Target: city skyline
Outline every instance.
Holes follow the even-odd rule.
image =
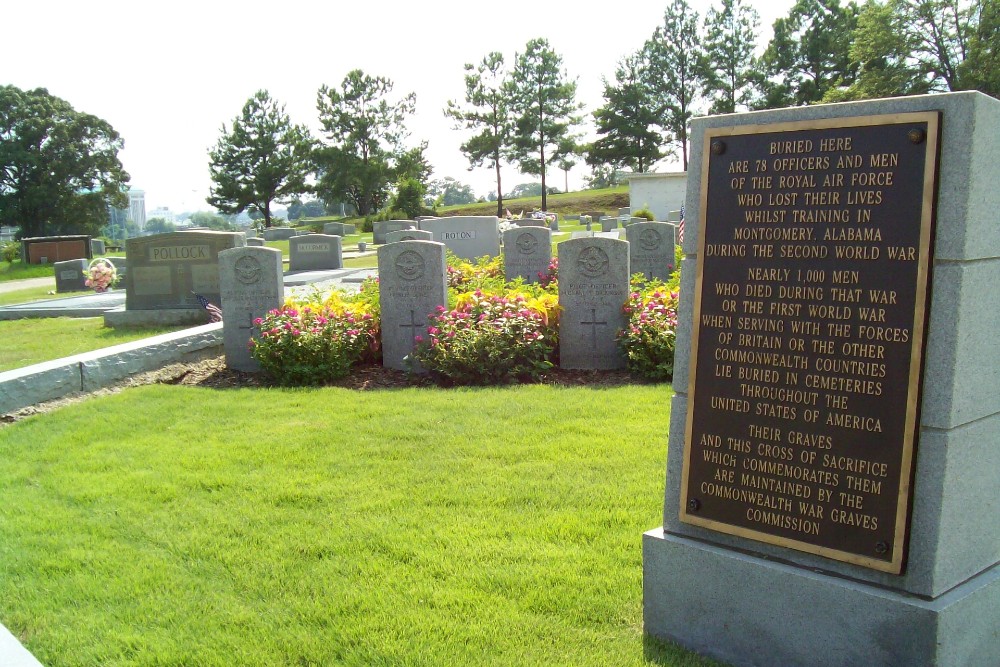
[[[443,112],[448,100],[464,102],[464,63],[478,63],[489,51],[501,51],[509,65],[530,39],[544,36],[562,59],[567,75],[578,82],[577,100],[585,105],[584,137],[594,138],[592,112],[604,103],[602,76],[612,81],[618,61],[639,49],[660,23],[668,3],[637,3],[621,11],[580,13],[563,5],[515,0],[494,7],[447,0],[430,6],[392,1],[380,4],[376,17],[363,6],[316,6],[296,0],[288,2],[260,34],[261,17],[273,12],[273,5],[258,2],[195,3],[188,1],[144,7],[141,15],[125,12],[125,4],[108,0],[81,5],[45,0],[4,9],[12,31],[4,46],[9,53],[2,82],[24,89],[45,88],[77,109],[107,119],[126,143],[119,155],[135,189],[145,190],[147,209],[166,207],[177,213],[212,209],[205,201],[209,191],[208,152],[251,95],[263,88],[284,105],[293,122],[304,124],[320,135],[315,102],[320,85],[338,86],[352,68],[394,81],[393,99],[416,92],[416,114],[407,121],[409,147],[428,140],[426,155],[434,169],[431,179],[450,177],[471,186],[478,197],[496,189],[493,171],[484,167],[471,170],[459,147],[469,133],[457,130]],[[786,13],[793,0],[751,3],[761,15],[761,43],[766,43],[774,19]],[[539,180],[504,164],[501,175],[505,192],[517,184]],[[570,190],[579,188],[591,170],[581,163],[569,173]],[[564,173],[556,168],[547,173],[547,184],[564,189]],[[699,0],[691,3],[702,17],[712,3]],[[680,170],[679,165],[659,164],[658,171]]]

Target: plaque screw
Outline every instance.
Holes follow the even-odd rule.
[[[721,155],[725,153],[726,149],[726,144],[721,141],[714,141],[711,145],[711,150],[713,154],[717,155]]]
[[[701,506],[701,502],[697,499],[692,498],[688,502],[688,509],[691,511],[698,511]]]
[[[914,128],[909,131],[907,136],[910,141],[915,144],[922,143],[926,137],[926,133],[923,129],[919,128]]]
[[[889,550],[889,545],[884,541],[880,541],[875,545],[875,549],[876,553],[881,554],[886,554]]]

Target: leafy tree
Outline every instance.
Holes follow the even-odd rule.
[[[595,168],[601,165],[609,165],[612,169],[624,167],[640,172],[648,170],[651,165],[664,156],[662,150],[663,138],[656,128],[660,119],[649,100],[648,78],[645,72],[646,64],[641,51],[622,60],[617,67],[615,86],[604,80],[604,91],[605,105],[594,112],[598,139],[592,143],[586,157],[586,164]]]
[[[445,206],[474,203],[477,199],[471,186],[460,182],[450,176],[443,179],[433,181],[430,185],[427,192],[433,205],[440,206]]]
[[[541,196],[543,193],[543,187],[541,183],[536,182],[534,183],[527,183],[516,185],[510,192],[506,194],[506,198],[510,199]],[[557,194],[559,189],[552,187],[546,187],[547,194]]]
[[[282,105],[273,100],[266,90],[260,90],[245,103],[241,116],[234,119],[229,129],[223,124],[221,131],[222,135],[214,149],[210,151],[210,173],[214,184],[206,201],[223,213],[238,214],[252,207],[262,213],[265,227],[272,226],[271,203],[287,199],[310,190],[305,181],[312,168],[311,157],[312,142],[305,127],[292,124]]]
[[[191,226],[200,227],[206,227],[210,229],[222,231],[230,231],[234,229],[234,225],[227,220],[223,216],[208,212],[195,212],[188,219]]]
[[[176,231],[176,227],[175,224],[161,217],[154,217],[146,221],[145,231],[152,233],[164,233]]]
[[[722,0],[720,9],[710,8],[705,20],[704,52],[701,67],[704,84],[704,93],[711,101],[709,113],[735,113],[739,107],[750,108],[754,92],[754,85],[760,81],[759,66],[754,54],[759,23],[759,16],[755,9],[739,0]]]
[[[411,179],[416,180],[426,189],[428,181],[433,169],[426,157],[425,152],[428,145],[426,141],[410,149],[402,151],[396,157],[394,173],[398,180]]]
[[[576,114],[581,107],[575,100],[576,81],[568,81],[562,67],[562,58],[553,51],[545,38],[537,38],[529,41],[524,52],[517,55],[515,65],[507,84],[512,112],[516,119],[513,144],[510,157],[518,163],[522,172],[541,177],[542,210],[547,209],[546,166],[546,149],[556,153],[572,135],[572,128],[582,120]]]
[[[505,156],[509,146],[513,129],[509,100],[505,89],[506,73],[504,59],[500,52],[491,52],[476,66],[465,64],[466,106],[462,107],[453,101],[448,101],[444,114],[456,121],[456,128],[462,128],[479,132],[460,146],[470,163],[470,168],[485,166],[494,169],[496,177],[497,216],[503,215],[501,168],[501,159]]]
[[[383,207],[387,201],[390,184],[396,180],[392,162],[403,152],[402,141],[407,134],[403,121],[415,111],[415,93],[410,93],[394,103],[389,100],[393,87],[392,81],[383,77],[372,77],[357,69],[348,73],[337,90],[323,85],[316,96],[319,119],[329,143],[317,153],[320,176],[317,190],[326,203],[342,198],[353,204],[360,215],[366,215]]]
[[[777,19],[773,26],[774,35],[762,57],[764,73],[768,77],[761,82],[762,98],[755,104],[755,108],[774,108],[812,104],[823,100],[828,91],[839,87],[846,88],[853,84],[857,73],[857,66],[850,57],[851,38],[857,25],[858,7],[852,2],[842,7],[839,0],[797,0],[786,17]]]
[[[586,184],[588,189],[602,189],[614,187],[624,183],[625,179],[628,175],[625,171],[619,170],[607,165],[595,165],[592,169],[592,173],[590,177],[586,179]]]
[[[688,170],[688,126],[695,110],[695,106],[700,93],[699,74],[699,64],[702,60],[698,26],[698,14],[690,8],[686,0],[673,0],[665,11],[663,24],[656,28],[652,37],[644,45],[643,54],[648,64],[645,70],[646,83],[653,112],[660,118],[661,127],[681,149],[683,170]]]
[[[300,198],[295,198],[288,205],[287,213],[289,220],[297,220],[306,217],[320,217],[326,215],[328,211],[326,207],[322,201],[313,199],[303,202]]]
[[[19,238],[67,233],[97,234],[108,221],[108,207],[126,208],[128,203],[126,186],[129,178],[118,158],[124,142],[111,125],[98,117],[77,111],[66,101],[50,94],[43,88],[25,91],[11,85],[0,86],[0,225],[20,226]]]
[[[975,5],[972,16],[977,19],[971,29],[968,44],[968,56],[959,69],[963,84],[992,96],[1000,99],[1000,0],[982,0]]]
[[[414,178],[405,178],[397,184],[395,197],[391,209],[405,212],[408,218],[412,219],[422,214],[423,208],[423,200],[425,193],[425,187],[421,182]]]

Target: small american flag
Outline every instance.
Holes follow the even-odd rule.
[[[680,209],[680,218],[679,222],[677,226],[677,237],[678,243],[683,243],[684,237],[685,213],[685,207],[683,202]]]
[[[192,292],[199,303],[209,314],[210,318],[210,322],[221,322],[223,318],[222,311],[221,309],[210,302],[205,296]]]

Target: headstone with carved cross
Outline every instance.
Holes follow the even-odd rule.
[[[280,308],[284,300],[284,293],[281,251],[275,248],[248,246],[225,250],[219,253],[219,282],[221,293],[221,307],[223,314],[223,332],[226,366],[232,369],[249,372],[260,372],[259,364],[250,356],[249,342],[252,337],[259,336],[260,330],[254,323],[256,319],[264,317],[270,310]]]
[[[635,273],[641,273],[648,279],[668,280],[675,267],[674,227],[668,223],[643,221],[631,224],[625,229],[626,239],[629,243],[631,270]]]
[[[421,370],[408,366],[406,357],[413,351],[417,336],[426,336],[427,316],[436,312],[437,307],[447,305],[447,285],[444,243],[414,239],[384,245],[378,249],[378,262],[383,358],[383,366],[399,370]]]
[[[628,243],[620,240],[596,237],[572,239],[558,245],[559,270],[560,340],[560,367],[570,369],[616,369],[625,367],[625,359],[616,346],[616,335],[627,323],[622,309],[628,298],[630,269]]]
[[[504,251],[503,252],[505,277],[506,281],[512,281],[519,277],[523,278],[525,283],[540,283],[540,274],[546,274],[551,258],[551,230],[544,227],[529,227],[507,229],[503,234]]]

